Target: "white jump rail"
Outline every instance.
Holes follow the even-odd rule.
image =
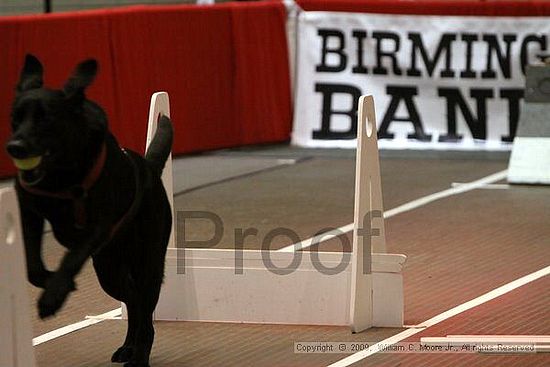
[[[32,342],[32,333],[30,317],[29,298],[27,293],[26,266],[17,199],[13,188],[0,189],[0,318],[0,366],[19,367],[32,367],[36,365]]]
[[[215,322],[324,325],[350,325],[353,332],[358,332],[372,326],[387,327],[403,327],[403,287],[401,271],[406,258],[404,255],[386,254],[376,131],[374,105],[370,96],[361,98],[359,113],[359,137],[358,141],[354,248],[352,254],[301,251],[291,252],[252,250],[176,248],[174,240],[170,242],[167,254],[165,279],[155,314],[155,320],[175,320]],[[380,215],[371,221],[374,236],[363,236],[360,242],[357,229],[362,228],[362,220],[367,212],[378,211]],[[167,103],[162,107],[155,104],[161,101],[157,98],[151,105],[151,110],[168,114]],[[172,186],[171,171],[166,170],[163,179],[169,193]],[[362,254],[367,254],[368,267],[361,266]],[[150,130],[152,120],[156,121],[158,113],[154,112],[150,117]]]

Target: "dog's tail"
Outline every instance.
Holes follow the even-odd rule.
[[[166,116],[162,115],[159,119],[157,129],[145,155],[145,159],[151,164],[156,173],[160,176],[164,168],[167,159],[172,149],[173,135],[173,128],[170,119]]]

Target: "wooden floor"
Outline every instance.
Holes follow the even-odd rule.
[[[408,258],[404,271],[405,303],[405,325],[413,326],[509,282],[550,265],[550,187],[513,186],[507,189],[479,189],[442,199],[416,209],[386,219],[387,246],[390,252],[407,254]],[[222,218],[225,230],[218,247],[231,249],[233,228],[258,228],[258,236],[246,241],[246,248],[258,248],[264,235],[271,229],[282,226],[292,229],[304,240],[323,228],[347,225],[353,221],[354,151],[293,149],[285,146],[220,152],[178,160],[175,164],[176,210],[209,210]],[[151,366],[325,366],[346,358],[346,354],[295,354],[292,346],[299,341],[354,341],[379,342],[405,330],[376,328],[352,335],[346,327],[263,325],[174,322],[157,322],[155,343],[151,358]],[[434,153],[382,153],[381,166],[384,206],[387,210],[424,196],[450,188],[453,182],[470,182],[507,168],[506,155]],[[451,334],[550,334],[550,280],[547,276],[424,330],[404,341],[419,341],[422,336],[444,336]],[[110,356],[123,340],[126,327],[124,320],[108,320],[38,345],[35,349],[39,366],[50,367],[111,366]],[[101,291],[89,263],[77,279],[78,287],[57,317],[44,321],[37,320],[35,304],[39,292],[30,285],[34,335],[38,336],[53,330],[120,307]],[[550,354],[516,355],[511,356],[464,354],[377,354],[355,363],[367,366],[550,366]],[[53,268],[64,250],[55,243],[50,234],[46,234],[45,259]],[[201,222],[189,228],[191,239],[210,238],[211,227]],[[322,251],[343,251],[340,242],[333,240],[319,245]],[[278,249],[290,243],[281,237],[271,246]]]

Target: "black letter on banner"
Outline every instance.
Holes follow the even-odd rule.
[[[515,41],[517,37],[513,34],[504,34],[503,39],[506,44],[505,56],[503,54],[496,36],[491,34],[483,34],[483,41],[487,42],[488,49],[487,52],[487,63],[486,70],[482,72],[481,77],[484,79],[496,78],[496,74],[492,67],[492,56],[495,52],[503,75],[506,79],[510,79],[511,75],[511,43]]]
[[[312,135],[313,139],[325,140],[344,139],[355,139],[357,135],[356,107],[361,95],[361,90],[351,85],[335,84],[316,84],[315,91],[323,94],[323,101],[322,114],[321,129],[313,131]],[[331,131],[331,119],[333,115],[341,115],[348,116],[350,120],[350,129],[347,131]],[[346,94],[351,96],[351,104],[348,110],[333,110],[332,108],[333,94]]]
[[[315,243],[310,248],[310,255],[313,266],[321,273],[325,275],[334,275],[340,273],[346,269],[350,261],[352,248],[350,241],[346,234],[337,228],[329,227],[328,228],[324,228],[316,233],[313,238],[316,239]],[[319,254],[319,243],[323,242],[323,237],[333,234],[335,232],[339,232],[339,236],[334,237],[339,239],[342,245],[342,259],[335,267],[327,267],[320,261]]]
[[[289,229],[280,227],[269,232],[264,239],[262,243],[262,260],[267,269],[275,274],[280,275],[287,275],[293,272],[297,269],[301,262],[302,256],[302,251],[297,251],[293,252],[294,259],[289,266],[282,268],[278,267],[272,262],[270,252],[271,243],[274,238],[278,236],[285,236],[291,239],[294,244],[301,242],[300,238],[296,233]]]
[[[546,35],[538,35],[530,34],[524,38],[521,47],[520,57],[521,61],[521,65],[522,73],[525,75],[526,66],[529,62],[528,58],[529,54],[529,43],[538,43],[540,46],[540,51],[547,51],[547,39]]]
[[[442,53],[446,52],[445,65],[445,69],[440,72],[440,76],[446,78],[450,78],[454,77],[454,72],[451,68],[451,62],[452,58],[451,49],[451,43],[456,40],[456,35],[448,33],[443,34],[438,45],[434,56],[432,60],[430,60],[422,40],[420,33],[409,33],[408,38],[413,42],[412,46],[411,59],[411,65],[407,72],[407,76],[421,76],[421,71],[416,67],[417,51],[419,49],[427,71],[429,76],[431,77]]]
[[[258,230],[255,228],[248,228],[243,232],[242,228],[236,228],[234,232],[235,232],[235,270],[234,268],[235,274],[243,274],[243,254],[244,242],[247,236],[255,236],[258,234]]]
[[[440,136],[439,142],[458,141],[462,140],[462,135],[457,134],[456,120],[457,118],[457,106],[458,106],[471,132],[474,139],[486,139],[486,127],[487,123],[486,106],[486,100],[493,97],[493,89],[470,89],[470,96],[476,100],[477,112],[477,117],[474,116],[463,97],[459,89],[455,88],[438,88],[438,96],[446,98],[447,108],[448,131],[447,135]]]
[[[396,75],[402,75],[402,72],[399,66],[396,55],[400,48],[400,39],[398,34],[389,32],[373,32],[372,37],[377,40],[376,45],[376,54],[377,64],[375,68],[373,68],[373,74],[386,75],[388,74],[388,69],[382,66],[382,58],[385,57],[391,59],[393,74]],[[388,40],[393,41],[394,46],[392,51],[382,51],[382,40]]]
[[[509,135],[501,137],[501,141],[506,142],[512,142],[515,136],[519,119],[520,101],[523,97],[524,93],[523,89],[500,89],[500,98],[506,99],[508,100],[509,124]]]
[[[357,38],[357,65],[353,66],[352,73],[357,74],[368,74],[368,69],[363,63],[363,55],[364,51],[363,42],[367,36],[367,32],[363,31],[354,30],[352,33],[353,38]]]
[[[460,78],[476,78],[477,74],[472,68],[472,48],[473,42],[478,40],[478,34],[468,34],[464,33],[466,34],[461,34],[461,40],[466,43],[466,53],[465,57],[466,61],[465,69],[460,72]]]
[[[388,85],[385,92],[392,97],[388,108],[382,120],[378,133],[378,138],[386,138],[390,139],[394,137],[394,134],[388,132],[389,125],[393,121],[412,122],[415,132],[408,135],[408,138],[415,139],[422,141],[430,141],[432,135],[427,135],[424,130],[421,120],[415,105],[413,97],[417,94],[417,87],[410,87],[392,86]],[[396,117],[395,114],[402,99],[405,103],[408,113],[408,117]]]
[[[177,274],[185,274],[185,248],[190,247],[199,247],[203,248],[208,247],[212,247],[219,243],[223,235],[224,229],[223,223],[220,217],[213,213],[205,211],[178,211],[176,216],[177,220],[176,242],[177,254]],[[210,239],[205,241],[189,240],[186,239],[186,219],[205,219],[209,220],[213,223],[215,228],[213,237]]]
[[[316,72],[339,72],[345,70],[347,63],[347,57],[344,52],[345,46],[345,42],[344,35],[341,31],[337,30],[323,29],[318,29],[318,35],[322,37],[322,43],[321,64],[316,66]],[[327,55],[330,54],[339,55],[339,63],[336,65],[327,65]],[[339,42],[339,47],[329,48],[328,46],[329,37],[331,37]]]

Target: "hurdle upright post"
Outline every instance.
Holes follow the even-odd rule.
[[[373,291],[372,252],[382,253],[386,252],[380,172],[378,154],[376,122],[373,96],[362,96],[359,101],[358,116],[358,129],[356,163],[355,196],[353,242],[352,259],[350,311],[350,325],[353,332],[359,332],[373,326]]]
[[[32,334],[26,276],[26,264],[21,229],[18,205],[15,192],[13,188],[0,189],[0,318],[0,366],[21,367],[34,367],[36,363],[32,343]]]
[[[170,109],[168,92],[155,92],[151,97],[149,110],[145,152],[146,150],[146,153],[157,129],[159,117],[163,115],[170,117]],[[172,228],[168,244],[168,247],[175,248],[175,225],[173,185],[172,153],[171,152],[165,164],[161,178],[169,201],[172,212]],[[125,304],[122,302],[122,318],[127,320],[127,312]],[[152,318],[155,319],[155,313]]]
[[[148,125],[146,143],[146,152],[155,134],[157,128],[159,116],[164,115],[170,118],[170,106],[168,93],[164,92],[156,92],[151,97],[148,121]],[[174,218],[174,206],[173,183],[172,154],[170,154],[166,162],[162,175],[162,181],[165,188]],[[175,248],[175,217],[173,220],[173,224],[168,247]]]

